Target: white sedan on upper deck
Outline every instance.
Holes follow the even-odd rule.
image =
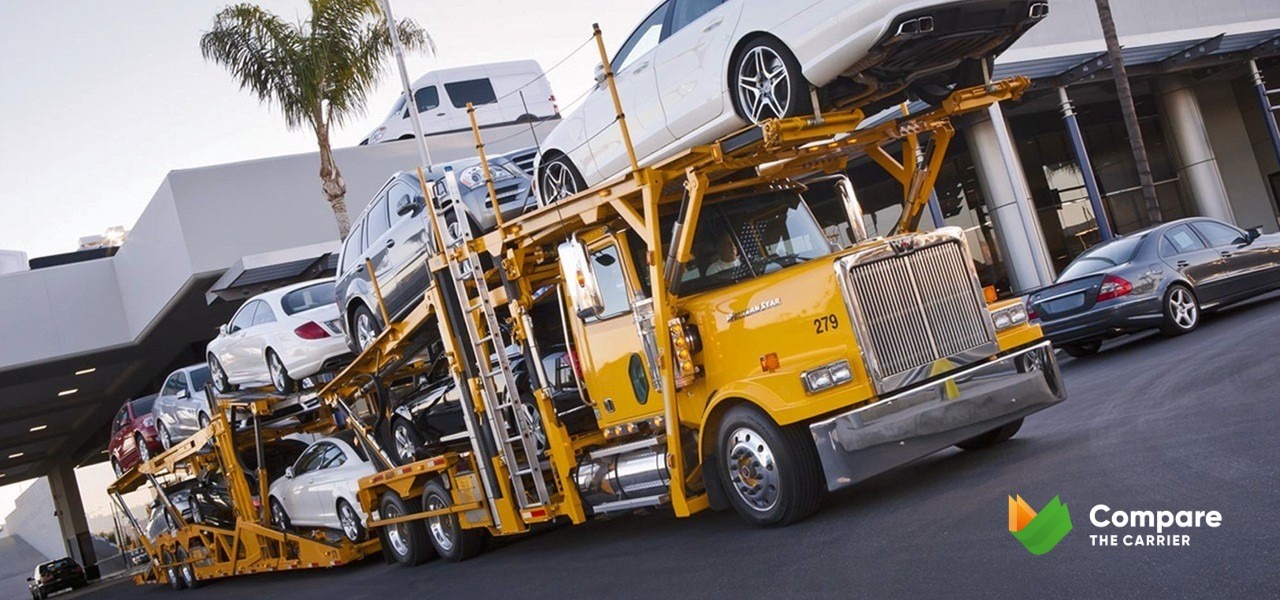
[[[692,146],[709,143],[753,122],[812,113],[812,86],[823,109],[856,106],[872,109],[905,99],[904,92],[935,103],[945,97],[954,85],[976,85],[983,80],[982,60],[998,54],[1049,12],[1047,2],[1038,0],[676,0],[664,0],[630,35],[610,63],[636,154],[642,165],[662,160]],[[542,200],[555,201],[616,176],[628,168],[629,160],[616,122],[616,111],[601,67],[597,68],[597,88],[546,138],[534,172]]]
[[[207,360],[215,389],[226,392],[243,383],[271,383],[281,394],[297,391],[300,381],[315,374],[341,367],[348,361],[350,353],[342,331],[333,278],[328,278],[295,284],[256,296],[245,302],[228,323],[222,326],[218,336],[207,345]]]

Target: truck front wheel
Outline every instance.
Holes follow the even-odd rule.
[[[800,520],[815,512],[822,495],[822,471],[810,437],[799,426],[782,428],[754,407],[744,405],[732,408],[725,414],[720,423],[716,458],[726,496],[740,516],[752,524],[760,526],[784,526]]]

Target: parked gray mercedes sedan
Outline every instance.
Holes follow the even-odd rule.
[[[1031,318],[1039,318],[1046,336],[1074,358],[1097,353],[1106,338],[1159,327],[1167,337],[1187,333],[1197,326],[1203,313],[1280,287],[1280,234],[1262,235],[1257,227],[1246,231],[1209,218],[1189,218],[1152,227],[1097,245],[1079,256],[1063,270],[1053,285],[1037,290],[1027,297]]]

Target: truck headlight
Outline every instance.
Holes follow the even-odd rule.
[[[801,378],[807,392],[813,393],[834,387],[841,384],[849,382],[853,379],[852,371],[849,362],[844,359],[803,372]]]
[[[1028,321],[1028,317],[1026,307],[1024,302],[1017,303],[991,312],[994,325],[997,331],[1002,330],[1022,324]]]
[[[475,189],[485,186],[484,171],[482,165],[476,165],[463,170],[458,176],[458,180],[461,185],[469,189]],[[492,179],[496,182],[515,177],[511,171],[499,164],[490,163],[489,168]]]

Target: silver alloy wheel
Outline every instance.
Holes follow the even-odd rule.
[[[729,438],[731,445],[726,454],[726,463],[731,481],[739,497],[752,509],[761,512],[769,511],[776,505],[779,495],[779,478],[773,454],[765,439],[757,432],[748,427],[739,427],[733,431]]]
[[[407,523],[399,523],[386,527],[386,536],[394,551],[399,556],[409,556],[409,549],[407,541],[408,535]],[[393,519],[402,516],[399,507],[392,504],[388,504],[382,508],[382,519]]]
[[[358,541],[360,536],[359,525],[359,517],[354,513],[354,509],[348,504],[344,502],[339,505],[339,517],[342,529],[348,540],[352,542]]]
[[[451,551],[454,545],[454,539],[455,533],[452,525],[451,514],[428,518],[428,529],[442,552],[447,553]],[[447,507],[443,500],[437,494],[430,494],[426,500],[427,511],[441,510]]]
[[[158,425],[162,446],[167,450],[172,447],[172,439],[167,427],[162,422]]]
[[[219,362],[213,357],[209,362],[216,390],[220,392],[225,392],[229,390],[229,381]]]
[[[739,66],[737,77],[737,90],[739,105],[753,123],[757,124],[770,118],[778,118],[786,116],[792,104],[790,74],[782,57],[770,47],[758,46],[748,51]]]
[[[547,438],[540,415],[537,410],[536,404],[524,402],[523,405],[526,416],[530,425],[536,448],[538,454],[542,455],[545,451],[547,447]]]
[[[579,191],[576,179],[570,170],[569,166],[558,160],[554,160],[547,164],[543,170],[542,184],[544,192],[542,197],[547,201],[555,201],[572,196]]]
[[[409,433],[402,424],[394,427],[393,434],[397,455],[401,460],[401,464],[408,464],[414,461],[415,453],[416,449],[410,438]]]
[[[279,390],[285,390],[285,378],[286,376],[284,368],[278,356],[273,351],[268,357],[268,366],[273,385]]]
[[[147,462],[152,458],[150,450],[144,438],[138,436],[135,441],[139,447],[139,454],[141,462]]]
[[[273,525],[278,529],[284,530],[285,526],[285,517],[283,507],[277,502],[271,502],[270,504],[271,520]]]
[[[1189,291],[1181,287],[1177,287],[1170,295],[1169,304],[1174,322],[1179,327],[1185,330],[1193,328],[1198,321],[1199,311],[1195,299]]]
[[[365,312],[360,312],[356,318],[356,340],[358,345],[362,351],[370,346],[377,335],[374,330],[374,325],[372,320],[372,316]]]

